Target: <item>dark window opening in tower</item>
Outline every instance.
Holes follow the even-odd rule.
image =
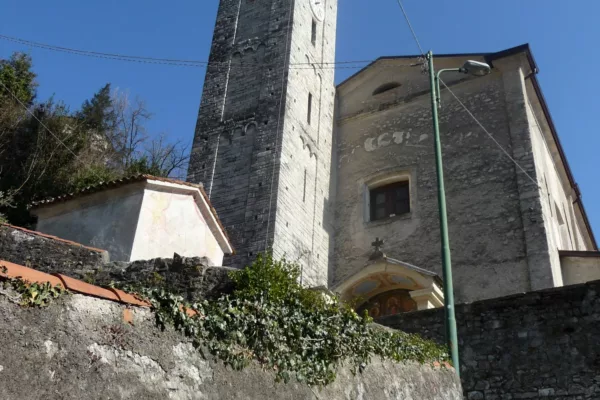
[[[312,97],[313,99],[312,93],[309,93],[308,98],[307,118],[307,122],[310,126],[311,122],[312,106]]]
[[[312,22],[311,35],[311,42],[314,47],[316,45],[317,33],[317,23],[313,18]]]
[[[304,172],[304,176],[303,191],[303,202],[305,202],[306,198],[306,194],[307,176],[307,171],[305,168]]]

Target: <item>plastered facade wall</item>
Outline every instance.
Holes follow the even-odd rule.
[[[145,189],[142,202],[132,248],[130,260],[145,260],[162,257],[169,258],[175,253],[188,257],[199,256],[206,257],[210,265],[222,265],[224,254],[191,195]]]
[[[493,141],[442,86],[442,107],[440,111],[440,124],[455,292],[459,301],[468,301],[563,285],[559,250],[592,250],[593,241],[585,226],[580,208],[573,206],[576,196],[542,108],[542,103],[529,77],[533,72],[525,53],[515,53],[494,60],[492,74],[479,79],[452,72],[445,73],[442,78],[463,103],[490,132]],[[372,250],[370,243],[377,237],[385,239],[384,252],[395,258],[441,273],[437,182],[433,149],[429,78],[416,58],[396,58],[380,60],[338,87],[336,219],[334,285],[361,268]],[[404,179],[410,181],[411,213],[379,221],[370,221],[369,189]],[[436,70],[461,66],[468,56],[449,56],[435,58]],[[394,87],[379,94],[373,94],[384,86]]]
[[[561,263],[563,284],[568,285],[576,284],[596,280],[600,280],[600,253],[596,252],[594,256],[578,256],[574,255],[566,256],[561,256]]]
[[[331,237],[332,220],[326,218],[330,204],[330,180],[334,95],[333,69],[310,64],[334,61],[337,0],[324,0],[325,21],[318,21],[315,45],[311,40],[313,15],[308,1],[278,0],[220,0],[210,57],[213,66],[209,66],[205,80],[187,180],[203,183],[232,241],[237,254],[225,260],[226,265],[242,267],[252,260],[257,253],[272,248],[275,254],[297,261],[303,266],[303,280],[307,285],[326,284]],[[312,96],[311,124],[306,123],[309,92]],[[293,67],[289,63],[303,63]]]
[[[129,261],[132,254],[132,247],[143,197],[143,182],[125,187],[107,190],[71,200],[65,203],[60,203],[36,210],[38,217],[36,229],[41,232],[87,245],[104,249],[109,252],[111,260]]]
[[[334,282],[339,282],[365,264],[372,250],[370,243],[377,237],[385,239],[384,251],[390,256],[441,274],[438,206],[428,76],[422,73],[420,66],[410,67],[417,60],[401,59],[384,62],[337,89],[339,108],[337,134],[338,148],[336,208],[335,265]],[[458,301],[495,297],[530,290],[528,267],[518,187],[514,164],[508,159],[450,96],[443,91],[440,121],[455,291]],[[505,82],[501,73],[497,71],[486,77],[475,79],[449,73],[444,78],[458,96],[483,124],[491,129],[496,140],[510,152],[512,147],[506,105]],[[410,179],[411,213],[380,221],[368,221],[368,186],[395,179]],[[398,81],[400,88],[373,97],[372,92],[381,85]],[[462,59],[437,59],[436,69],[463,64]]]
[[[107,250],[112,261],[125,261],[144,260],[162,257],[171,258],[175,252],[181,256],[198,257],[206,257],[209,265],[222,265],[224,252],[209,224],[196,202],[195,196],[201,196],[195,189],[183,188],[175,189],[164,182],[156,185],[146,182],[139,182],[78,197],[63,203],[53,203],[34,210],[38,217],[37,229],[41,232],[87,245]]]
[[[576,217],[574,205],[577,196],[574,190],[570,187],[561,163],[555,161],[557,157],[557,151],[556,146],[551,138],[547,122],[536,103],[537,96],[530,90],[526,99],[526,108],[529,121],[533,153],[540,190],[542,212],[546,228],[554,286],[561,286],[563,282],[562,270],[558,250],[593,250],[592,245],[589,240],[585,227]]]

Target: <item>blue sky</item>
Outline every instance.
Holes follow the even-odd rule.
[[[529,42],[540,70],[539,78],[572,169],[582,191],[587,211],[596,234],[600,236],[600,187],[598,183],[600,137],[595,120],[599,107],[600,82],[594,71],[600,60],[597,42],[600,37],[600,25],[596,22],[600,11],[600,0],[513,0],[495,1],[403,0],[423,47],[438,53],[493,52]],[[180,0],[168,2],[152,0],[76,0],[36,1],[0,0],[2,19],[0,34],[61,46],[97,51],[156,57],[207,60],[218,0]],[[149,109],[155,113],[151,126],[153,133],[166,132],[191,144],[204,76],[204,69],[131,63],[83,57],[28,47],[0,40],[0,57],[6,58],[15,50],[28,51],[33,57],[40,87],[39,96],[42,101],[53,94],[75,108],[107,82],[146,100]],[[339,0],[337,55],[339,61],[372,59],[385,55],[402,55],[419,53],[395,0]],[[337,83],[349,76],[353,70],[341,69],[336,72]]]

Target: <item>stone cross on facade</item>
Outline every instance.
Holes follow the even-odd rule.
[[[369,258],[372,260],[374,260],[382,257],[385,256],[381,249],[385,241],[377,237],[371,244],[374,248],[373,252]]]
[[[371,244],[374,248],[376,252],[380,252],[381,250],[381,248],[385,242],[381,239],[377,237],[374,242],[371,243]]]

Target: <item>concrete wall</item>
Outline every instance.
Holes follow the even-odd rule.
[[[339,282],[363,266],[372,251],[371,243],[377,236],[387,241],[382,250],[389,256],[441,274],[438,206],[428,78],[412,58],[381,61],[338,88],[338,175],[336,199],[335,282]],[[461,302],[531,290],[518,183],[514,165],[447,92],[443,91],[440,118],[449,224],[456,297]],[[443,77],[455,93],[486,127],[492,130],[497,141],[511,153],[512,147],[506,101],[505,82],[501,72],[495,70],[490,76],[474,79],[451,73]],[[395,178],[410,179],[411,213],[380,221],[368,221],[368,186]],[[463,64],[464,58],[436,59],[436,69]],[[388,82],[399,82],[400,87],[376,96],[371,95],[375,89]]]
[[[272,247],[277,256],[283,255],[302,264],[304,281],[307,285],[327,284],[331,246],[330,177],[334,95],[333,69],[322,68],[318,63],[334,61],[337,0],[324,0],[326,13],[324,21],[318,23],[316,44],[311,43],[312,13],[308,1],[238,0],[220,0],[210,57],[215,66],[207,69],[187,180],[203,183],[236,249],[236,256],[226,258],[226,265],[241,267],[248,264],[258,253]],[[308,93],[313,95],[311,125],[307,123]],[[293,66],[289,63],[304,63]]]
[[[54,302],[48,308],[24,309],[8,300],[4,292],[0,297],[0,346],[0,396],[3,400],[108,398],[113,399],[312,399],[402,399],[457,400],[461,398],[460,384],[454,371],[446,369],[434,369],[416,364],[396,364],[374,360],[362,373],[355,376],[346,369],[341,369],[336,382],[322,389],[312,388],[293,382],[286,384],[274,382],[274,374],[263,370],[257,365],[252,365],[241,371],[234,371],[210,357],[206,359],[185,338],[169,329],[162,331],[155,326],[154,316],[148,310],[132,309],[132,326],[123,321],[125,306],[107,301],[79,295],[64,297]]]
[[[456,306],[462,382],[465,398],[470,400],[527,399],[556,399],[567,400],[600,398],[600,292],[600,280],[585,284],[544,290]],[[376,321],[387,326],[418,334],[442,343],[444,342],[444,309],[434,309],[387,317]]]
[[[562,281],[566,285],[571,285],[596,280],[600,280],[600,252],[561,252]]]
[[[222,265],[224,253],[199,210],[193,196],[189,194],[182,194],[145,188],[132,250],[130,260],[144,260],[162,257],[171,258],[174,253],[189,257],[197,256],[206,257],[211,265]]]
[[[112,260],[119,260],[126,261],[130,260],[141,205],[144,193],[143,189],[144,183],[140,182],[83,196],[63,203],[58,203],[36,209],[35,213],[39,216],[36,230],[87,245],[104,249],[108,251]]]

